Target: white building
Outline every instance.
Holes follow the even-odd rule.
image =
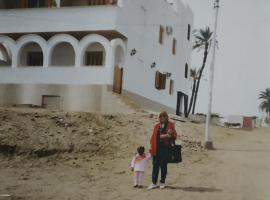
[[[117,93],[121,93],[128,96],[144,107],[156,110],[161,110],[165,109],[171,112],[179,114],[183,113],[189,91],[189,68],[192,46],[190,36],[192,28],[193,14],[189,7],[178,0],[56,0],[0,0],[0,44],[5,47],[9,55],[9,60],[0,62],[0,105],[29,104],[50,106],[67,110],[88,111],[103,111],[110,100],[108,93],[112,90]]]

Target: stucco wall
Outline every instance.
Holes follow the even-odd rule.
[[[19,106],[23,104],[31,104],[37,106],[42,106],[42,95],[46,95],[57,96],[59,99],[59,109],[67,111],[99,112],[106,113],[123,113],[132,112],[132,110],[119,99],[114,95],[110,91],[107,85],[61,85],[39,84],[0,84],[0,106]]]
[[[128,39],[121,45],[125,51],[125,55],[123,59],[123,53],[111,40],[111,43],[101,36],[94,36],[96,39],[83,38],[80,42],[73,38],[68,38],[68,34],[58,36],[64,38],[75,44],[76,58],[74,67],[61,68],[59,62],[57,67],[48,67],[50,64],[46,56],[43,70],[29,69],[2,69],[0,83],[22,83],[27,84],[31,83],[78,84],[112,84],[113,76],[113,68],[117,64],[124,68],[123,85],[123,89],[138,95],[143,96],[150,100],[164,105],[172,109],[176,109],[177,91],[189,94],[189,81],[185,77],[185,62],[190,66],[191,42],[187,40],[187,32],[188,24],[192,26],[193,16],[191,10],[179,1],[175,0],[176,4],[172,6],[166,1],[162,0],[124,0],[122,3],[123,7],[113,6],[102,6],[82,8],[41,9],[6,11],[0,11],[0,27],[4,27],[3,32],[48,32],[52,31],[57,32],[89,30],[116,30]],[[102,41],[106,52],[106,63],[104,67],[93,67],[89,68],[83,67],[84,51],[87,47],[87,42]],[[171,77],[167,79],[165,90],[157,90],[155,87],[155,73],[157,70],[161,72],[167,72],[171,73]],[[163,45],[158,42],[160,24],[166,29],[166,26],[171,26],[173,30],[172,34],[167,34],[165,29]],[[62,48],[56,57],[60,60],[73,58]],[[177,39],[176,55],[172,55],[172,46],[173,38]],[[169,94],[169,83],[170,79],[174,79],[174,90],[173,94]],[[10,19],[11,15],[17,15],[18,21]],[[132,49],[136,49],[136,54],[133,56],[129,55]],[[155,61],[156,67],[151,69],[150,65]],[[51,46],[52,41],[48,41],[48,46]],[[45,50],[47,44],[43,41]],[[48,48],[45,54],[50,54]],[[65,58],[60,55],[65,52]],[[30,19],[22,22],[26,17]],[[41,24],[39,19],[43,19]],[[13,63],[13,67],[17,65]]]
[[[189,81],[185,77],[185,62],[190,66],[191,42],[187,40],[187,36],[188,24],[190,24],[192,29],[193,15],[191,10],[179,1],[177,6],[171,6],[168,2],[161,0],[150,0],[146,1],[140,0],[134,1],[130,0],[126,0],[122,9],[117,14],[117,29],[128,38],[127,47],[128,52],[125,58],[126,60],[124,68],[124,90],[131,91],[141,96],[144,96],[153,101],[157,101],[173,109],[176,109],[177,90],[187,94],[189,93]],[[155,73],[157,70],[164,72],[169,72],[172,74],[170,78],[174,80],[174,91],[172,95],[169,94],[169,78],[167,80],[165,90],[157,90],[154,85],[155,81]],[[171,26],[174,32],[170,35],[168,35],[165,30],[164,37],[164,41],[162,45],[158,42],[159,36],[159,28],[161,24],[166,30],[166,26]],[[174,37],[177,41],[176,55],[172,55],[172,43]],[[128,55],[132,49],[136,49],[137,53],[133,56]],[[153,62],[157,64],[155,68],[151,69],[150,67]]]
[[[0,10],[0,21],[1,33],[18,33],[41,32],[59,32],[72,31],[107,30],[115,30],[117,6],[94,6],[92,7],[73,7],[55,8],[21,9],[4,10]]]

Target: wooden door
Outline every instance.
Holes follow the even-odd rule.
[[[123,72],[123,68],[119,68],[118,66],[115,66],[114,71],[114,75],[113,88],[113,92],[120,94],[122,93],[122,84]]]

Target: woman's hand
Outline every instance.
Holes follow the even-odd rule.
[[[162,139],[166,138],[170,138],[172,136],[169,134],[164,134],[160,135],[161,140]]]

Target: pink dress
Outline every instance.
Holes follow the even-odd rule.
[[[134,169],[134,185],[142,186],[144,181],[144,173],[146,166],[147,161],[151,159],[151,154],[149,154],[146,156],[141,156],[138,154],[136,154],[133,158],[131,162],[131,163],[130,167]]]

